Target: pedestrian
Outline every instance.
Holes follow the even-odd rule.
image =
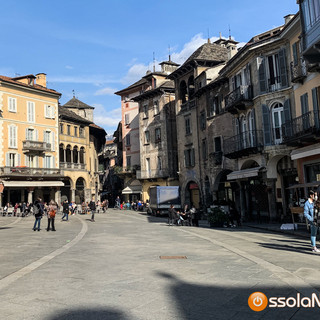
[[[173,204],[171,204],[169,209],[168,212],[169,210],[168,224],[170,225],[177,224],[178,218],[178,213],[175,209]]]
[[[50,229],[50,223],[51,225],[52,231],[56,231],[54,223],[55,219],[55,217],[57,210],[57,205],[55,201],[53,200],[52,199],[49,203],[47,214],[48,220],[48,226],[46,230],[49,231]]]
[[[191,218],[192,222],[192,225],[195,226],[199,227],[199,223],[198,214],[196,209],[194,205],[192,205],[190,211]]]
[[[40,231],[40,225],[44,210],[44,205],[43,207],[42,199],[40,198],[38,198],[35,202],[33,207],[34,211],[35,221],[33,229],[35,232],[36,230]]]
[[[120,205],[121,201],[119,196],[117,196],[115,202],[115,208],[120,209]]]
[[[62,207],[63,211],[63,215],[61,221],[68,221],[69,210],[69,206],[68,201],[69,200],[65,199],[62,206],[63,208]],[[66,220],[63,219],[66,217]]]
[[[309,199],[305,202],[304,209],[304,215],[307,220],[310,227],[311,234],[311,238],[312,252],[320,252],[316,246],[316,238],[318,230],[318,224],[317,220],[318,212],[318,208],[316,208],[316,214],[315,216],[314,203],[314,198],[315,196],[313,191],[309,191],[308,198]],[[316,217],[316,222],[315,220]]]
[[[92,216],[91,217],[91,221],[94,222],[95,222],[94,218],[96,207],[95,201],[92,199],[89,204],[89,207],[91,211]]]

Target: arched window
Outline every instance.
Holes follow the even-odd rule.
[[[78,163],[79,156],[78,153],[78,148],[76,145],[73,149],[73,163]]]
[[[188,96],[189,100],[193,99],[195,90],[194,81],[194,77],[192,76],[190,76],[188,80]]]
[[[180,83],[179,90],[179,94],[181,102],[181,103],[185,103],[187,101],[186,96],[187,98],[187,86],[185,81],[181,81]]]
[[[273,127],[274,143],[276,144],[280,144],[282,141],[282,134],[281,127],[284,122],[284,120],[283,105],[280,103],[275,103],[272,107],[272,121]]]
[[[63,163],[64,161],[65,163],[64,154],[65,156],[64,151],[64,146],[65,145],[61,144],[59,146],[59,161]]]
[[[81,147],[80,150],[80,164],[84,164],[85,163],[84,158],[85,151],[84,147]]]
[[[66,149],[66,161],[67,163],[71,163],[71,158],[72,160],[71,153],[71,147],[69,144]]]

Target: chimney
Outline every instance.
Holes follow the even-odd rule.
[[[289,15],[284,16],[285,21],[285,25],[287,25],[289,22],[289,20],[290,22],[295,15],[293,14],[287,14]]]
[[[44,73],[39,73],[37,74],[36,75],[36,84],[41,86],[46,87],[46,74]]]

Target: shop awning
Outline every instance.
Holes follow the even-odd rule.
[[[253,168],[250,168],[237,171],[233,171],[233,172],[227,175],[227,180],[234,180],[241,179],[258,176],[259,172],[263,167],[257,167]]]
[[[129,186],[127,187],[122,190],[122,194],[127,194],[142,193],[142,187],[140,186]]]
[[[291,159],[294,160],[303,158],[315,155],[319,155],[320,153],[320,144],[313,144],[313,145],[297,149],[292,151],[291,154]]]
[[[60,187],[64,186],[64,183],[61,181],[3,181],[4,187]]]
[[[302,184],[296,184],[289,187],[286,189],[290,189],[307,188],[318,188],[316,187],[320,186],[320,181],[313,181],[315,182],[311,182]]]

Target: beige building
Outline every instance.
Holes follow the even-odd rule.
[[[145,90],[133,100],[139,103],[139,125],[140,147],[140,158],[141,170],[138,170],[136,176],[141,181],[142,187],[142,200],[145,201],[151,198],[149,192],[151,186],[166,186],[179,185],[178,177],[177,144],[177,138],[175,112],[175,90],[173,81],[166,79],[167,75],[176,69],[178,65],[170,60],[160,63],[162,71],[149,73],[142,79],[146,80]]]
[[[93,108],[74,97],[64,105],[59,107],[59,115],[60,119],[59,128],[59,133],[60,167],[63,175],[64,186],[61,193],[61,200],[68,199],[68,201],[77,203],[90,202],[91,199],[100,200],[100,192],[102,189],[100,186],[99,172],[98,153],[102,150],[105,143],[106,131],[93,123]]]
[[[34,202],[38,196],[47,201],[54,199],[59,202],[60,198],[60,189],[63,185],[61,172],[59,168],[58,125],[59,121],[58,110],[58,102],[61,94],[46,87],[46,74],[41,74],[22,76],[13,78],[0,76],[0,110],[1,114],[0,121],[0,165],[1,195],[2,205],[8,202],[13,204],[21,202]]]

